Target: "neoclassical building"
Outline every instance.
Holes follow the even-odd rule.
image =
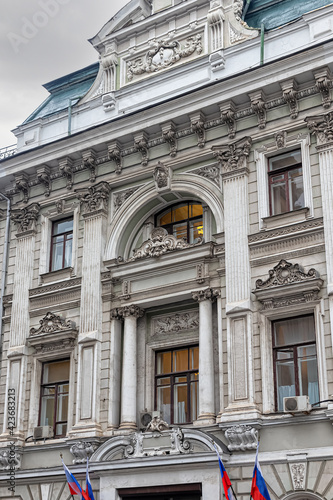
[[[208,500],[224,498],[215,446],[221,455],[239,500],[249,499],[255,451],[260,438],[260,463],[272,500],[331,500],[333,496],[333,166],[332,72],[333,68],[333,3],[327,0],[298,1],[294,0],[132,0],[89,41],[96,48],[96,64],[46,84],[50,95],[14,132],[18,144],[0,151],[1,361],[0,398],[0,498],[22,500],[66,500],[70,497],[59,455],[84,486],[87,456],[96,500]]]

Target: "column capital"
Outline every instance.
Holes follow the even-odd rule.
[[[11,219],[17,226],[18,232],[18,236],[26,236],[30,234],[34,234],[36,230],[36,223],[39,215],[40,207],[39,203],[34,203],[24,208],[12,211]]]
[[[141,318],[144,314],[144,310],[139,307],[140,306],[135,305],[131,305],[125,306],[118,308],[117,307],[117,311],[119,318],[124,318],[128,317],[133,316],[136,318]]]
[[[329,149],[333,149],[333,111],[326,114],[313,116],[305,118],[308,127],[311,133],[315,135],[317,139],[317,146],[324,146]]]
[[[233,143],[225,145],[217,146],[213,146],[212,149],[214,157],[216,157],[220,163],[222,167],[222,175],[226,177],[230,177],[237,176],[241,173],[247,173],[247,169],[246,160],[250,154],[252,143],[251,137],[247,136]]]
[[[98,213],[105,213],[107,212],[109,196],[111,190],[110,185],[106,182],[103,181],[99,183],[86,189],[76,190],[78,197],[83,208],[84,214],[86,216],[96,215]]]
[[[200,290],[192,292],[192,297],[194,301],[201,302],[207,300],[214,302],[216,298],[220,295],[220,291],[219,289],[211,288],[206,288],[208,289]]]

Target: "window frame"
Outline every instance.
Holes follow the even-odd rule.
[[[282,412],[283,408],[279,410],[278,403],[278,392],[277,369],[277,354],[278,352],[288,348],[293,350],[293,359],[295,383],[295,395],[290,396],[301,396],[305,394],[300,394],[300,386],[298,368],[298,361],[297,348],[305,346],[314,346],[316,354],[317,375],[318,385],[318,394],[320,389],[319,386],[319,372],[317,346],[316,330],[316,326],[315,317],[313,313],[311,314],[305,314],[296,316],[280,318],[272,321],[271,323],[272,341],[273,365],[274,391],[274,396],[275,412]],[[305,317],[313,318],[314,328],[314,340],[300,343],[290,344],[286,344],[283,346],[275,346],[274,324],[286,320],[295,320],[303,318],[307,318]]]
[[[50,261],[49,270],[50,272],[59,271],[68,268],[72,267],[73,254],[74,236],[74,217],[72,216],[67,217],[52,221],[51,235],[50,250]],[[55,239],[60,236],[64,236],[64,239],[62,243],[62,266],[57,269],[53,269],[53,250],[57,243]],[[72,230],[54,234],[54,228],[56,224],[72,220]],[[68,241],[72,241],[71,254],[71,260],[70,265],[66,266],[65,267],[66,244]],[[67,238],[70,234],[72,238]]]
[[[71,364],[71,361],[69,357],[68,358],[54,359],[50,360],[42,361],[41,372],[40,395],[39,402],[38,425],[45,425],[41,423],[42,400],[43,398],[43,388],[50,386],[56,386],[54,398],[56,402],[54,409],[54,420],[53,424],[54,438],[63,438],[68,434],[69,413],[70,391]],[[44,366],[54,363],[62,362],[63,361],[68,361],[69,379],[67,380],[59,381],[51,383],[43,384],[44,371]],[[67,421],[57,421],[56,417],[58,405],[58,385],[68,384],[68,390],[67,394],[68,398],[68,404]],[[66,433],[57,435],[56,430],[57,424],[66,424]]]
[[[157,374],[157,370],[158,354],[169,352],[171,353],[171,368],[173,368],[173,354],[174,352],[187,349],[188,353],[188,361],[189,363],[190,349],[197,347],[199,351],[199,343],[189,345],[177,346],[161,350],[155,351],[155,361],[154,384],[154,407],[155,411],[160,411],[157,406],[158,400],[157,395],[158,389],[157,380],[161,378],[170,378],[170,395],[171,399],[170,406],[170,425],[190,424],[194,422],[198,415],[194,417],[191,413],[191,384],[197,384],[197,397],[199,397],[199,367],[194,369],[189,369],[186,371],[181,371],[177,372],[173,371],[169,373]],[[186,380],[187,392],[187,406],[189,409],[189,417],[190,419],[185,422],[174,422],[174,387],[179,385],[173,381],[175,377],[184,376],[186,373],[187,382]],[[196,372],[198,373],[198,377],[196,381],[191,381],[191,374]]]
[[[189,201],[183,200],[185,201],[180,201],[167,207],[155,214],[155,227],[161,227],[167,230],[168,234],[174,235],[173,228],[174,226],[182,223],[187,226],[186,231],[186,241],[191,244],[190,241],[190,222],[202,220],[202,234],[201,238],[203,239],[204,235],[204,208],[203,203],[195,200],[187,200]],[[173,211],[176,208],[187,204],[189,214],[189,207],[191,204],[198,205],[202,206],[202,214],[198,216],[188,217],[184,219],[174,222],[170,222],[169,224],[159,225],[158,220],[164,213],[166,214]],[[169,228],[171,231],[170,233]]]

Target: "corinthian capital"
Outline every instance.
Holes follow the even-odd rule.
[[[38,203],[34,203],[24,208],[19,210],[13,210],[11,218],[13,222],[17,225],[18,233],[22,233],[30,231],[36,231],[36,224],[38,217],[40,209],[40,205]]]
[[[117,309],[119,318],[125,318],[130,316],[134,316],[135,318],[139,318],[143,316],[145,311],[138,306],[132,304],[132,305],[121,307]]]
[[[318,146],[330,144],[333,146],[333,111],[323,115],[308,117],[305,120],[311,133],[315,134],[317,138],[317,142]]]
[[[233,172],[238,173],[239,169],[246,168],[246,160],[250,153],[252,142],[251,137],[245,137],[231,144],[222,146],[213,146],[212,149],[214,157],[218,159],[221,164],[224,173],[228,173]]]
[[[214,302],[216,298],[220,295],[220,291],[218,289],[210,288],[206,288],[208,289],[200,290],[192,292],[192,297],[194,301],[201,302],[206,300],[210,300],[212,302]]]
[[[97,211],[107,211],[108,205],[109,194],[111,189],[107,182],[102,181],[94,186],[92,186],[86,189],[75,191],[78,193],[78,197],[84,210],[85,214],[89,214],[94,213]]]

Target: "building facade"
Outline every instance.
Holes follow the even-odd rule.
[[[220,452],[238,499],[245,500],[250,494],[255,452],[260,437],[260,463],[272,499],[333,499],[333,350],[333,114],[332,110],[333,32],[333,3],[328,1],[200,0],[132,0],[90,40],[99,55],[96,64],[45,85],[51,96],[15,131],[17,147],[3,151],[0,165],[1,345],[0,416],[0,498],[27,500],[66,500],[70,497],[59,455],[84,485],[87,457],[96,500],[175,499],[223,499],[223,492],[215,448]]]

